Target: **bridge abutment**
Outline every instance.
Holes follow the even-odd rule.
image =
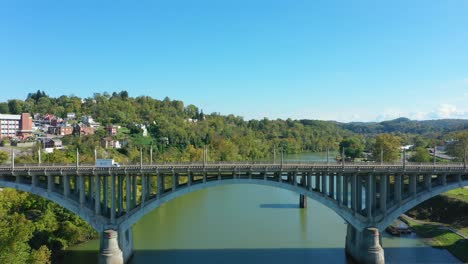
[[[352,226],[353,225],[348,224],[347,231],[346,240],[346,244],[345,249],[347,254],[357,262],[367,264],[385,264],[384,251],[381,245],[381,242],[379,230],[377,228],[369,227],[361,231],[359,231]]]

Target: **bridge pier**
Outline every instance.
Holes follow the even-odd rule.
[[[304,194],[300,194],[299,201],[299,207],[302,208],[307,208],[307,196]]]
[[[348,224],[347,228],[346,243],[345,248],[346,254],[358,263],[371,264],[385,264],[384,251],[381,245],[380,233],[378,229],[373,227],[368,227],[361,231],[356,230],[352,225]]]
[[[118,231],[112,229],[106,230],[101,234],[100,243],[100,251],[99,264],[121,264],[128,263],[133,254],[133,232],[131,227],[125,230],[120,228]]]

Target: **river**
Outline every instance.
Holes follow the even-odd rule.
[[[298,209],[298,194],[289,191],[266,186],[244,185],[228,185],[203,190],[191,193],[166,203],[146,216],[134,226],[134,255],[130,263],[134,264],[151,263],[244,263],[305,263],[348,263],[344,251],[346,228],[345,221],[331,210],[315,201],[308,199],[308,209]],[[385,251],[386,263],[461,263],[447,251],[429,247],[414,234],[403,237],[394,237],[384,234],[382,241]],[[63,263],[97,263],[99,239],[68,249]],[[287,156],[285,160],[305,160],[326,161],[326,153],[307,153]],[[335,157],[337,153],[330,153],[330,157]]]

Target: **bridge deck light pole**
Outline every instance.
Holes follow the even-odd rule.
[[[345,149],[346,148],[342,147],[341,162],[342,160],[342,167],[344,167],[345,163]]]
[[[433,164],[435,167],[436,161],[436,145],[434,145],[433,156]]]
[[[380,156],[380,164],[383,165],[383,147],[381,147]]]
[[[144,167],[143,166],[143,155],[142,148],[140,145],[140,168]]]
[[[76,152],[76,167],[78,170],[79,164],[79,151],[77,147]]]
[[[13,148],[11,148],[11,166],[13,170],[15,167],[15,153]]]
[[[152,165],[153,161],[153,146],[151,143],[150,152],[150,165]]]
[[[273,164],[277,163],[276,162],[276,147],[274,144],[273,153]]]

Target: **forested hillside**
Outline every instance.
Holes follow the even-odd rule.
[[[431,147],[435,144],[444,145],[446,140],[455,139],[455,143],[448,147],[449,152],[459,160],[463,158],[464,149],[468,144],[468,120],[444,120],[414,121],[404,118],[376,123],[340,123],[332,121],[279,119],[245,120],[240,116],[205,113],[196,106],[167,98],[160,100],[146,96],[130,97],[127,92],[95,94],[91,97],[62,96],[54,98],[41,91],[27,95],[26,100],[10,100],[0,103],[0,114],[18,114],[26,112],[32,114],[51,114],[64,119],[68,113],[75,113],[77,118],[68,123],[79,123],[82,116],[91,116],[101,125],[92,135],[69,135],[61,138],[65,149],[43,154],[42,162],[71,163],[76,161],[76,149],[80,154],[80,162],[94,162],[95,149],[99,157],[112,158],[123,163],[139,162],[141,148],[145,162],[149,161],[151,148],[154,161],[202,161],[204,148],[208,149],[208,161],[271,160],[274,152],[293,153],[345,149],[346,159],[363,158],[363,152],[374,153],[375,159],[379,159],[382,150],[384,161],[400,160],[400,145],[411,144],[415,146],[414,161],[421,162],[431,160],[426,148]],[[11,190],[2,190],[0,194],[0,263],[48,263],[59,256],[66,247],[97,236],[89,226],[69,212],[48,201],[36,196]],[[102,147],[101,140],[109,136],[104,128],[108,125],[120,126],[117,134],[111,137],[124,143],[120,149]],[[39,143],[23,154],[16,157],[16,163],[38,163]],[[0,162],[8,161],[8,153],[0,151]],[[143,135],[142,126],[147,129],[148,135]]]

